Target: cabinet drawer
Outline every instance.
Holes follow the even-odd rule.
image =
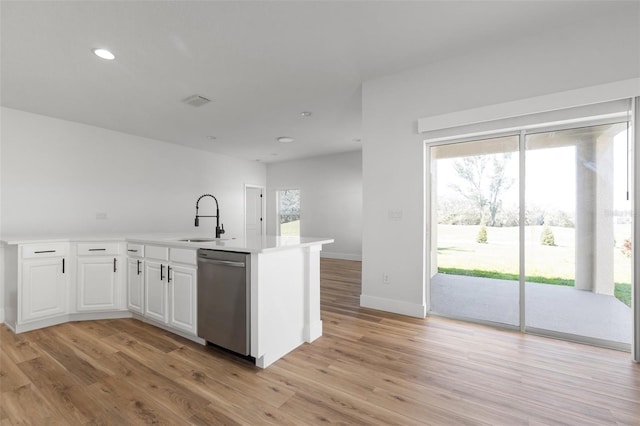
[[[107,243],[99,242],[93,243],[77,243],[77,254],[81,256],[88,255],[115,255],[119,254],[119,244],[111,242]]]
[[[197,261],[196,250],[190,249],[170,248],[170,260],[173,262],[186,263],[184,264],[196,265]]]
[[[168,261],[169,257],[169,248],[163,246],[145,245],[145,257],[160,260]]]
[[[132,243],[128,243],[127,246],[127,255],[130,257],[144,257],[145,254],[144,251],[145,246],[141,244]]]
[[[54,257],[59,257],[67,255],[67,250],[68,244],[64,243],[53,243],[49,244],[29,244],[22,246],[22,257],[26,259],[29,258]]]

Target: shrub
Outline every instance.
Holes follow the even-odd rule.
[[[482,224],[477,235],[476,240],[477,243],[485,244],[488,242],[487,231],[486,227]]]
[[[541,238],[541,243],[542,245],[551,246],[556,246],[555,241],[554,235],[551,229],[548,225],[545,224],[542,231]]]
[[[630,258],[632,253],[632,245],[631,240],[630,238],[626,238],[624,241],[623,246],[621,250],[623,255],[626,257]]]

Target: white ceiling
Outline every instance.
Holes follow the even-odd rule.
[[[40,1],[1,1],[1,101],[4,106],[248,159],[270,162],[360,149],[361,127],[361,85],[363,81],[509,41],[596,18],[621,4],[616,2],[462,1],[259,1],[196,1]],[[180,102],[195,93],[213,100],[198,109]],[[92,55],[92,48],[107,47],[118,57],[109,63]],[[296,143],[284,144],[276,142],[277,136],[292,136]],[[300,117],[301,111],[312,111],[312,117]]]

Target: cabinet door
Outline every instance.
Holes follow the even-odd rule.
[[[167,271],[167,265],[149,260],[145,260],[144,277],[145,296],[144,303],[145,316],[163,323],[167,323],[167,291],[165,286]]]
[[[130,311],[144,315],[144,261],[140,259],[128,258],[127,263],[127,306]]]
[[[118,292],[117,257],[104,257],[78,257],[77,306],[78,311],[92,311],[113,310],[117,309]]]
[[[196,326],[196,308],[197,304],[196,299],[197,295],[196,278],[196,269],[187,267],[177,266],[171,265],[171,268],[169,277],[170,281],[168,286],[170,295],[169,324],[170,326],[195,335],[197,331]]]
[[[68,282],[64,264],[66,258],[60,257],[53,257],[40,259],[24,260],[22,264],[22,281],[20,321],[26,321],[46,318],[67,313],[67,300]]]

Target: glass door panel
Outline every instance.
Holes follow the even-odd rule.
[[[612,342],[627,344],[631,342],[632,328],[632,313],[630,305],[631,279],[631,242],[632,222],[631,205],[628,199],[628,171],[627,122],[525,135],[525,239],[524,243],[525,263],[525,323],[527,329],[581,337],[588,340]]]
[[[300,190],[298,189],[279,190],[277,193],[278,213],[278,235],[283,236],[300,236]]]
[[[430,261],[429,299],[431,312],[442,315],[518,326],[520,314],[519,303],[519,176],[518,135],[430,147],[431,168]]]

